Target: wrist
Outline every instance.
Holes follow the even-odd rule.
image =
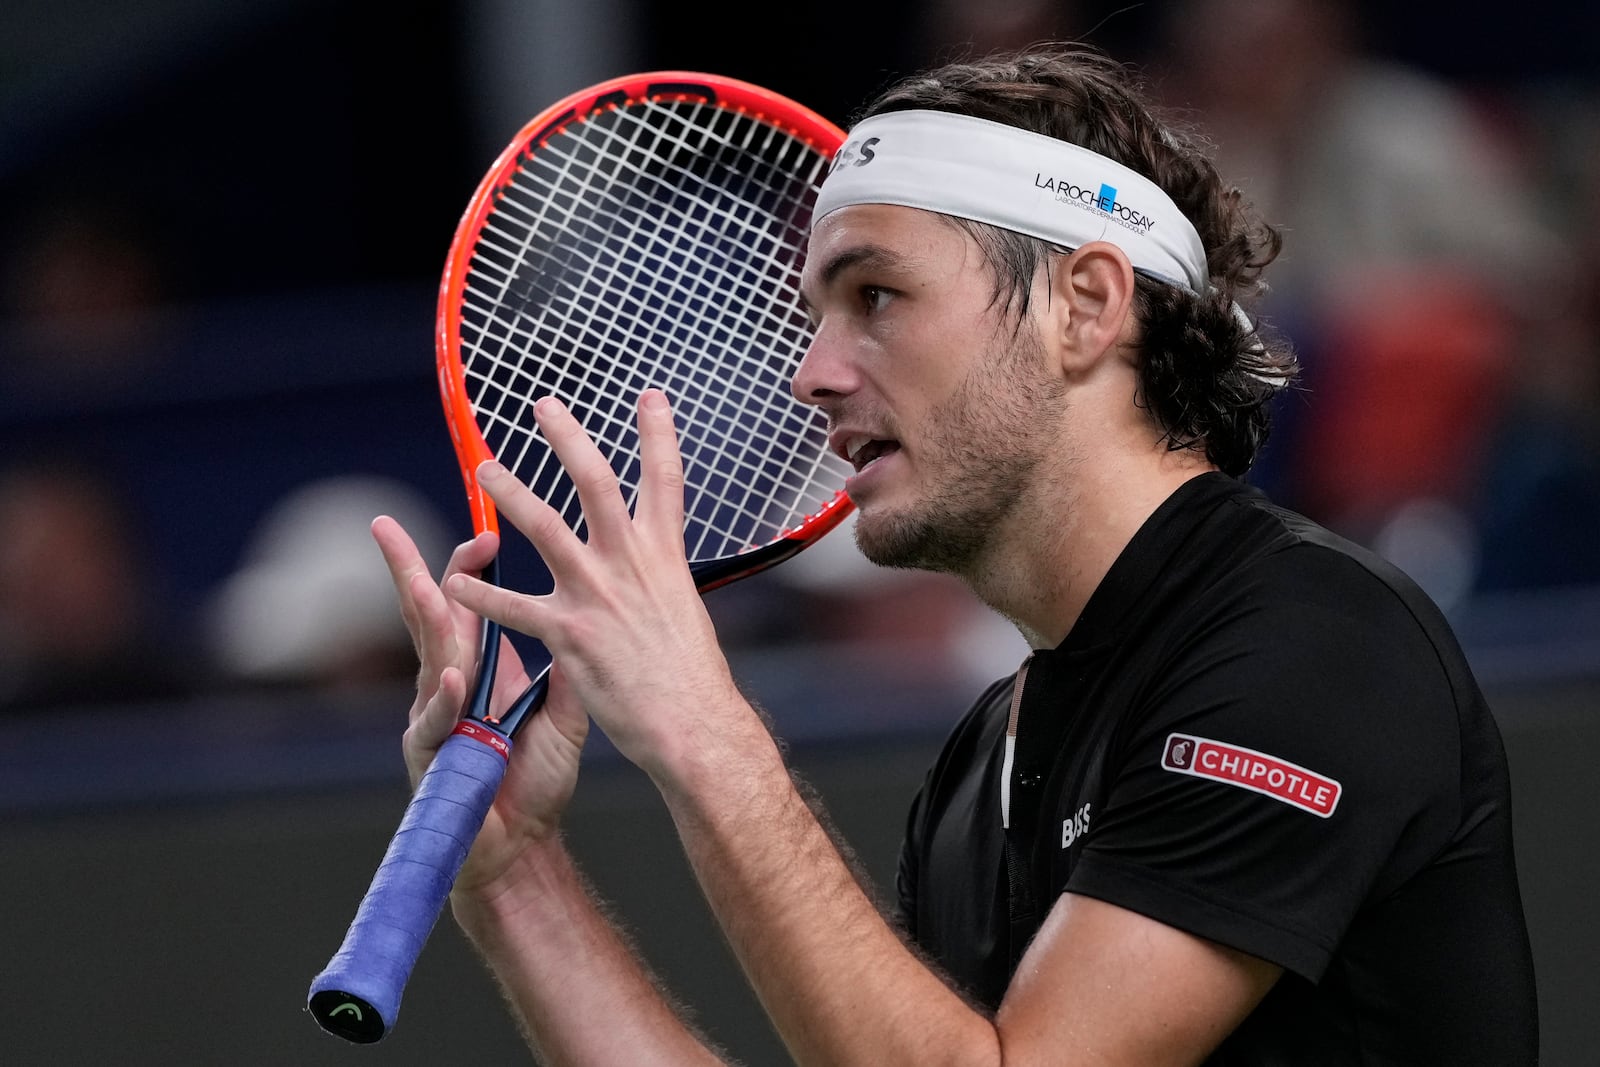
[[[753,728],[734,737],[724,734],[702,742],[685,744],[668,773],[653,780],[681,833],[692,827],[717,837],[742,834],[753,825],[767,824],[782,817],[795,797],[794,785],[781,747],[753,712],[749,720]]]
[[[675,719],[680,725],[664,737],[655,748],[653,759],[640,765],[672,808],[682,805],[722,807],[739,804],[763,792],[772,779],[787,781],[787,770],[781,748],[760,714],[731,683],[727,693],[715,700],[699,703]]]
[[[529,912],[558,897],[563,887],[575,881],[571,859],[559,835],[553,833],[539,838],[529,838],[510,861],[493,877],[471,885],[457,885],[450,894],[450,904],[457,922],[475,942],[484,934],[527,916]]]

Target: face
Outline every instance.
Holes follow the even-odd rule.
[[[958,228],[927,212],[902,207],[863,205],[835,211],[820,222],[812,235],[802,286],[816,326],[815,339],[793,383],[796,397],[823,408],[830,420],[830,443],[858,470],[846,487],[857,507],[856,538],[865,556],[882,565],[969,574],[1028,497],[1028,489],[1056,439],[1064,388],[1050,368],[1031,316],[1020,324],[993,302],[994,276],[971,239]]]

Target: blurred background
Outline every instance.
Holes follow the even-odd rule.
[[[1600,927],[1589,904],[1600,873],[1600,827],[1588,789],[1600,739],[1600,7],[1556,0],[1526,0],[1511,11],[1431,0],[1168,0],[1138,4],[1060,0],[819,1],[753,16],[749,4],[668,5],[657,0],[140,0],[8,0],[0,36],[0,866],[0,1063],[454,1063],[520,1049],[491,984],[447,921],[424,952],[398,1030],[367,1054],[324,1036],[301,1010],[307,984],[336,947],[406,801],[398,747],[414,663],[367,523],[379,512],[399,515],[436,562],[471,531],[432,375],[434,287],[457,219],[486,166],[523,123],[562,94],[612,75],[672,67],[738,76],[794,97],[841,124],[886,81],[927,63],[1054,36],[1087,40],[1142,68],[1157,98],[1209,133],[1220,165],[1287,235],[1262,314],[1299,344],[1306,386],[1279,399],[1277,431],[1251,478],[1288,505],[1377,550],[1411,573],[1449,613],[1499,716],[1513,763],[1519,855],[1541,986],[1546,1063],[1596,1063],[1587,1010],[1600,1000]],[[738,674],[767,707],[871,875],[889,885],[904,807],[944,734],[982,683],[1011,671],[1024,648],[943,579],[874,572],[840,533],[789,566],[709,599]],[[593,746],[570,823],[574,847],[658,968],[726,1047],[752,1065],[786,1062],[700,903],[657,798],[600,738]]]

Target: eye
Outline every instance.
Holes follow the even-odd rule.
[[[893,294],[891,290],[876,285],[864,285],[859,290],[860,298],[864,309],[869,316],[883,311]]]

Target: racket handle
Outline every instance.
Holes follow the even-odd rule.
[[[463,721],[443,744],[422,779],[337,953],[311,984],[307,1007],[323,1030],[356,1043],[374,1043],[395,1025],[403,989],[485,818],[505,772],[510,743],[498,733],[473,721]]]

